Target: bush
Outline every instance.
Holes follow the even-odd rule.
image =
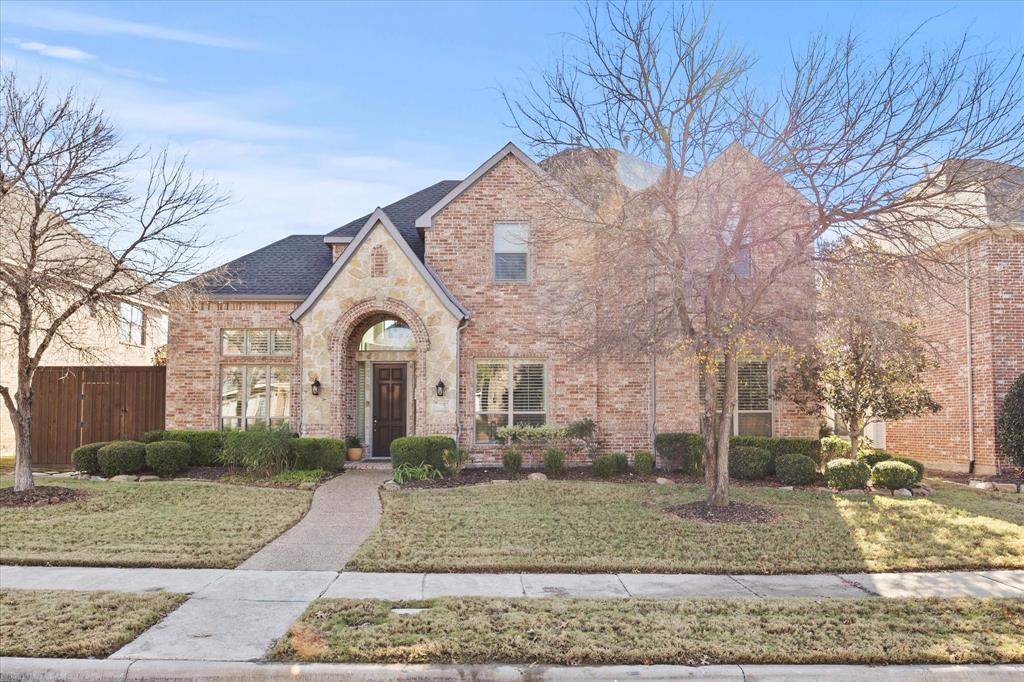
[[[98,449],[97,453],[98,465],[100,470],[104,476],[109,477],[120,475],[138,473],[146,466],[146,445],[136,441],[114,441]]]
[[[892,455],[883,450],[875,449],[871,449],[860,452],[857,457],[858,460],[863,462],[872,468],[877,464],[884,461],[888,461],[892,459]]]
[[[821,439],[813,438],[780,437],[736,436],[730,438],[730,449],[737,447],[753,447],[767,451],[770,455],[769,474],[774,473],[775,459],[785,454],[801,454],[810,458],[820,464],[821,454]]]
[[[997,442],[1002,453],[1018,467],[1024,468],[1024,374],[1020,374],[1010,388],[1004,400],[1001,412],[997,424]]]
[[[757,480],[766,478],[769,474],[771,469],[772,455],[766,450],[761,448],[746,446],[729,447],[729,475],[737,479],[750,480]]]
[[[99,475],[100,469],[97,456],[98,450],[107,445],[109,442],[97,442],[78,447],[71,452],[72,462],[75,470],[93,475]]]
[[[557,449],[549,449],[545,452],[543,460],[545,472],[550,475],[556,475],[562,473],[564,469],[565,453]]]
[[[752,447],[767,451],[770,456],[768,473],[774,473],[774,461],[779,456],[792,453],[803,454],[819,464],[822,458],[822,441],[815,438],[740,436],[730,437],[730,450],[737,447]],[[655,436],[655,449],[659,455],[688,473],[699,473],[703,467],[703,438],[700,434],[688,433],[662,433]]]
[[[655,462],[655,458],[653,454],[647,451],[640,451],[634,454],[634,469],[637,474],[642,475],[650,475],[653,471]]]
[[[522,457],[520,453],[514,449],[509,448],[504,454],[502,460],[502,465],[506,473],[510,475],[515,475],[519,473],[522,467]]]
[[[288,468],[291,455],[291,435],[283,431],[263,430],[265,431],[233,431],[225,434],[221,460],[225,464],[243,466],[248,472],[262,475],[271,475]]]
[[[514,425],[510,426],[499,427],[496,431],[497,438],[506,444],[523,443],[541,443],[564,439],[566,435],[566,428],[550,425],[535,426],[531,425]]]
[[[871,471],[871,480],[873,485],[891,490],[903,488],[911,488],[917,480],[917,472],[913,467],[906,463],[895,461],[881,461],[874,466]]]
[[[850,451],[850,443],[848,439],[839,436],[831,435],[821,439],[820,444],[820,462],[825,463],[834,459],[841,458],[848,458]]]
[[[622,475],[628,472],[628,459],[626,455],[622,453],[612,453],[596,457],[593,462],[593,471],[595,475],[605,478],[617,475]]]
[[[703,439],[700,434],[667,432],[657,434],[655,438],[655,451],[674,467],[689,473],[699,473],[703,467]]]
[[[846,458],[839,458],[831,461],[825,466],[824,475],[827,486],[838,490],[861,489],[866,486],[872,470],[862,461],[857,461]]]
[[[322,470],[330,472],[340,471],[344,466],[347,444],[345,440],[330,438],[299,437],[290,440],[291,454],[289,461],[289,468],[297,470]]]
[[[422,463],[418,465],[413,465],[407,462],[403,462],[394,468],[392,480],[401,485],[408,481],[441,478],[443,475],[440,470],[428,463]]]
[[[818,467],[817,463],[809,457],[796,453],[780,455],[775,461],[775,473],[777,480],[786,485],[809,485],[816,480]]]
[[[145,446],[145,461],[147,466],[159,475],[167,477],[172,476],[188,468],[190,464],[192,454],[189,446],[185,442],[169,440],[151,442]]]
[[[172,430],[146,432],[143,437],[144,442],[148,443],[166,440],[172,440],[184,442],[189,445],[191,452],[190,466],[207,466],[221,462],[221,456],[226,432],[216,431]]]
[[[892,461],[901,462],[910,466],[915,469],[916,475],[915,483],[919,482],[924,478],[925,468],[924,464],[912,458],[900,456],[893,456]]]
[[[459,474],[465,467],[469,458],[469,454],[465,449],[457,447],[453,449],[447,449],[442,452],[442,457],[446,470],[452,474]]]
[[[436,436],[407,436],[393,440],[390,447],[392,467],[396,468],[403,464],[408,464],[414,468],[422,464],[429,464],[438,471],[443,473],[447,471],[443,454],[445,450],[453,450],[457,447],[455,441],[451,437],[435,435]]]

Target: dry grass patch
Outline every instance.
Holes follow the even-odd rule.
[[[233,568],[298,521],[307,512],[312,494],[308,491],[254,488],[208,483],[166,482],[127,483],[80,481],[66,478],[59,484],[91,493],[84,501],[40,507],[0,509],[0,562],[7,564]],[[10,485],[9,478],[0,485]]]
[[[349,569],[368,571],[465,571],[760,573],[797,573],[994,568],[1024,568],[1024,496],[987,494],[960,488],[941,487],[933,497],[906,499],[877,496],[851,498],[810,491],[788,491],[771,488],[735,487],[731,495],[736,501],[768,508],[775,516],[769,523],[710,523],[667,515],[665,508],[704,499],[703,487],[695,485],[655,485],[551,481],[384,494],[383,521],[349,563]]]
[[[465,598],[406,602],[324,599],[313,602],[297,624],[275,647],[270,655],[277,660],[410,663],[481,663],[494,662],[578,665],[589,664],[676,664],[697,665],[717,663],[820,664],[1010,663],[1024,661],[1024,600],[1000,599],[915,600],[707,599],[700,600],[500,599]],[[427,607],[416,615],[392,614],[394,607]]]
[[[48,590],[0,590],[0,657],[50,657],[71,658],[104,657],[118,650],[157,622],[186,599],[186,595],[162,592],[144,594],[108,592]]]

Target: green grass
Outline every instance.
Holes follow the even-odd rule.
[[[349,563],[349,569],[367,571],[456,571],[764,573],[804,573],[846,571],[902,571],[981,567],[1024,568],[1024,495],[982,493],[946,485],[929,498],[902,499],[885,496],[846,497],[816,492],[733,486],[733,500],[769,506],[780,514],[778,520],[764,524],[711,524],[681,519],[662,512],[665,506],[704,499],[702,486],[546,481],[384,494],[384,520]]]
[[[907,600],[715,599],[698,600],[500,599],[464,598],[395,603],[376,600],[321,599],[314,602],[270,654],[275,660],[403,663],[472,663],[503,662],[525,664],[684,664],[741,663],[789,664],[832,663],[875,664],[1024,662],[1024,600]],[[425,607],[429,610],[413,615],[393,615],[392,607]]]
[[[0,656],[15,657],[50,657],[71,658],[104,657],[118,650],[157,622],[186,599],[186,595],[162,592],[144,594],[108,592],[49,590],[0,590]]]
[[[37,484],[56,485],[87,490],[91,495],[85,501],[40,507],[0,509],[0,562],[7,564],[33,564],[111,566],[190,567],[234,567],[298,521],[307,511],[312,493],[308,491],[245,487],[210,483],[171,482],[125,483],[81,481],[70,479],[37,479]],[[12,485],[9,479],[0,481],[0,485]]]

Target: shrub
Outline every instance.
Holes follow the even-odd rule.
[[[862,461],[857,461],[846,458],[839,458],[831,461],[825,466],[824,475],[827,486],[840,490],[865,488],[872,470]]]
[[[191,460],[191,450],[187,444],[181,441],[163,440],[149,443],[145,447],[145,461],[147,466],[161,476],[172,476],[188,468]]]
[[[502,465],[506,473],[510,475],[515,475],[519,473],[522,467],[522,457],[520,453],[514,449],[510,448],[504,453],[502,460]]]
[[[465,467],[469,458],[469,454],[465,449],[456,447],[456,448],[443,450],[442,457],[446,469],[449,473],[456,474],[460,473]]]
[[[809,485],[816,480],[818,467],[817,463],[809,457],[796,453],[780,455],[775,461],[775,475],[780,482],[789,485]]]
[[[596,424],[592,418],[586,418],[570,423],[565,429],[565,434],[567,438],[587,440],[594,437],[596,433]]]
[[[891,490],[912,487],[917,479],[917,472],[913,467],[905,463],[891,460],[878,462],[871,470],[871,480],[873,485]]]
[[[831,435],[821,439],[820,444],[820,463],[826,463],[834,459],[841,458],[848,458],[850,451],[850,443],[848,439],[839,436]]]
[[[741,436],[730,437],[730,449],[737,447],[753,447],[767,451],[770,455],[769,474],[774,473],[775,459],[781,455],[794,453],[806,456],[819,463],[821,456],[821,441],[816,438]]]
[[[622,453],[611,453],[595,458],[593,462],[593,471],[595,475],[605,478],[617,475],[622,475],[628,472],[628,459],[626,455]]]
[[[1024,374],[1020,374],[1010,388],[1004,400],[1001,412],[997,424],[997,442],[1002,453],[1018,467],[1024,468]]]
[[[560,474],[564,469],[565,452],[557,449],[549,449],[545,452],[543,460],[545,471],[550,475]]]
[[[507,444],[522,443],[541,443],[564,439],[566,435],[566,428],[550,425],[533,426],[529,425],[514,425],[510,426],[499,427],[496,431],[497,438]]]
[[[208,466],[220,462],[226,432],[216,431],[172,430],[146,432],[143,437],[144,442],[149,443],[164,440],[172,440],[184,442],[189,445],[191,452],[190,466]]]
[[[288,433],[281,431],[266,430],[256,431],[228,431],[224,438],[224,444],[220,460],[226,464],[242,466],[249,472],[261,475],[275,474],[287,468],[290,460],[292,439]]]
[[[887,461],[892,459],[892,455],[883,450],[873,449],[860,452],[857,457],[858,460],[863,462],[869,466],[867,467],[873,467],[880,462]]]
[[[390,447],[392,466],[396,468],[404,463],[414,467],[424,464],[430,464],[433,468],[442,473],[447,471],[444,462],[443,454],[445,450],[453,450],[457,447],[455,441],[451,437],[435,435],[437,436],[407,436],[393,440]]]
[[[344,439],[301,437],[290,440],[291,454],[289,461],[289,468],[297,470],[322,470],[330,472],[340,471],[344,466],[347,444]]]
[[[411,464],[407,462],[403,462],[394,468],[392,480],[401,485],[408,481],[441,478],[443,475],[440,470],[428,463],[423,463],[416,465]]]
[[[914,468],[916,473],[915,483],[919,482],[924,478],[925,468],[924,464],[917,460],[908,457],[898,456],[893,456],[892,461],[902,462]]]
[[[91,475],[99,475],[100,469],[97,456],[98,450],[107,445],[109,442],[97,442],[81,446],[72,451],[71,455],[74,468],[78,471],[85,472]]]
[[[138,473],[146,466],[146,445],[140,442],[132,441],[114,441],[98,449],[97,453],[98,465],[100,470],[104,476],[110,477],[118,475]]]
[[[699,473],[703,466],[703,439],[700,434],[667,432],[655,435],[655,451],[674,467],[689,473]]]
[[[647,451],[638,451],[634,456],[634,469],[637,474],[642,475],[650,475],[654,469],[655,459],[654,455]]]
[[[729,475],[737,479],[750,480],[757,480],[766,478],[770,474],[772,457],[768,451],[761,448],[746,446],[729,447]]]

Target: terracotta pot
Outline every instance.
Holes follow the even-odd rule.
[[[363,447],[352,447],[347,449],[347,461],[360,461],[363,457]]]

